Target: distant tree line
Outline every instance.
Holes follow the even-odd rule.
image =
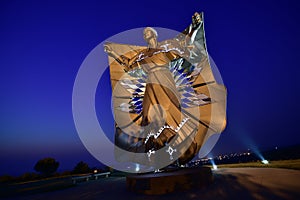
[[[56,177],[72,175],[79,174],[83,174],[92,173],[96,171],[99,172],[108,170],[108,168],[102,169],[92,168],[86,163],[82,161],[78,162],[73,169],[73,170],[69,171],[65,171],[61,173],[57,173],[57,169],[58,169],[60,163],[53,158],[49,157],[41,159],[34,165],[33,169],[38,173],[30,172],[24,173],[24,174],[18,177],[12,177],[14,176],[6,175],[0,176],[0,184],[2,183],[17,182],[21,182],[35,180],[41,179],[49,177]]]

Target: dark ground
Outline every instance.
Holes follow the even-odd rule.
[[[23,200],[43,200],[62,199],[66,200],[71,199],[84,199],[88,200],[99,199],[103,200],[128,199],[134,200],[141,199],[147,200],[158,199],[164,200],[175,199],[257,199],[300,199],[300,170],[294,170],[266,168],[227,168],[213,171],[214,177],[214,182],[210,185],[201,189],[194,189],[183,192],[179,192],[165,195],[153,196],[132,193],[126,190],[126,177],[115,177],[103,178],[95,181],[85,182],[79,184],[73,187],[55,191],[9,198],[6,199]]]

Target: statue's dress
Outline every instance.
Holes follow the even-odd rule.
[[[145,131],[148,135],[150,133],[157,134],[161,128],[165,126],[169,127],[173,127],[173,129],[169,128],[164,129],[157,138],[151,137],[146,142],[146,152],[152,149],[158,149],[164,146],[177,133],[173,130],[181,124],[185,118],[181,113],[180,99],[181,99],[180,95],[175,84],[174,77],[169,68],[170,61],[180,58],[179,53],[173,50],[159,49],[146,49],[142,51],[138,57],[138,60],[133,62],[132,68],[141,67],[147,75],[146,86],[142,106],[143,108],[141,126],[145,126]]]
[[[200,147],[194,139],[198,129],[198,123],[191,119],[188,115],[183,113],[181,109],[181,103],[182,96],[179,92],[174,79],[174,72],[171,72],[170,65],[183,57],[187,57],[185,49],[181,47],[179,43],[169,40],[152,49],[148,48],[139,51],[131,57],[121,56],[126,62],[126,69],[133,70],[140,69],[146,74],[145,83],[145,88],[142,102],[141,119],[139,124],[143,129],[142,134],[129,134],[117,127],[115,140],[117,145],[123,146],[127,150],[134,152],[142,152],[147,153],[154,152],[168,145],[172,147],[180,145],[185,147],[178,148],[173,150],[180,152],[183,156],[179,158],[179,163],[184,163],[194,157]],[[204,140],[205,134],[200,134],[197,138],[198,142]],[[149,153],[149,160],[151,160],[150,155]]]

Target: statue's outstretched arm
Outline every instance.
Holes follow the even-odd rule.
[[[196,13],[192,16],[192,22],[190,26],[184,31],[186,35],[184,41],[186,46],[188,47],[194,43],[195,41],[196,36],[201,27],[203,21],[202,20],[202,14],[199,14],[198,12],[194,12]]]
[[[206,45],[205,44],[203,21],[203,13],[201,13],[195,12],[195,13],[192,17],[192,23],[180,34],[175,38],[175,41],[177,41],[180,47],[180,49],[184,50],[184,52],[186,52],[185,56],[191,61],[196,63],[200,61],[205,54]]]
[[[189,58],[194,55],[194,51],[199,47],[195,48],[195,42],[199,40],[199,35],[200,37],[203,23],[202,17],[202,13],[200,14],[196,11],[192,17],[192,23],[181,33],[175,37],[175,38],[163,41],[161,44],[166,45],[167,49],[170,49],[169,54],[173,55],[172,59],[175,59],[180,57]]]
[[[124,66],[125,69],[123,69],[127,72],[129,69],[129,61],[130,59],[123,55],[119,55],[114,51],[112,49],[109,45],[110,44],[105,44],[104,47],[104,51],[110,56],[116,60],[120,65]]]

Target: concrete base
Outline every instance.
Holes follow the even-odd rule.
[[[210,184],[213,180],[211,169],[208,167],[202,167],[200,168],[191,168],[179,169],[175,171],[144,174],[131,175],[126,177],[126,181],[127,189],[134,192],[152,195],[157,195],[169,193],[177,191],[183,191],[194,188],[201,188]]]

